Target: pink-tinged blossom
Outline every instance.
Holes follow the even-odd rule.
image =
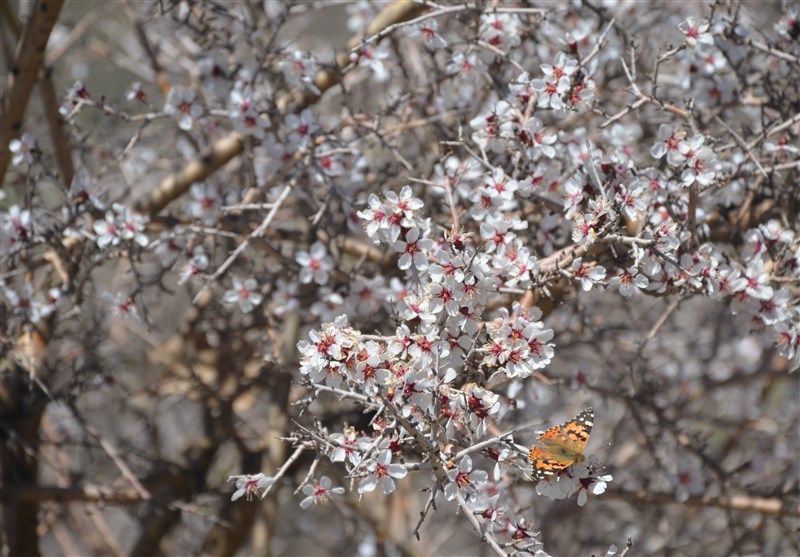
[[[434,326],[424,332],[413,337],[413,342],[408,348],[408,353],[414,362],[417,369],[426,369],[430,367],[434,364],[437,357],[446,359],[449,354],[449,346],[447,342],[443,340],[440,332],[438,328]]]
[[[247,501],[251,501],[254,498],[259,499],[261,495],[260,491],[267,488],[274,483],[274,478],[266,476],[262,473],[252,475],[229,476],[228,481],[236,481],[236,491],[232,494],[231,501],[235,501],[245,496]]]
[[[778,161],[788,161],[790,156],[795,156],[800,152],[800,148],[792,143],[793,139],[784,134],[776,140],[764,142],[763,147],[764,152],[772,155]]]
[[[504,520],[506,515],[506,505],[499,504],[500,492],[491,497],[481,494],[476,501],[470,503],[471,508],[486,527],[488,531],[494,533],[494,528]]]
[[[769,273],[764,270],[764,266],[762,261],[759,259],[751,263],[745,270],[745,278],[747,282],[745,288],[745,293],[751,297],[760,300],[767,300],[773,297],[773,290],[770,284],[770,280]]]
[[[456,297],[454,286],[446,282],[439,284],[432,284],[429,286],[430,306],[431,313],[439,313],[445,309],[447,315],[454,316],[458,314],[460,309],[460,305]]]
[[[302,151],[308,147],[314,134],[319,130],[310,109],[304,109],[299,116],[295,114],[288,114],[285,119],[285,125],[289,132],[288,140],[295,149]]]
[[[72,206],[69,210],[80,209],[87,209],[91,208],[103,210],[104,206],[95,194],[93,183],[85,169],[79,169],[74,176],[70,187],[69,196]]]
[[[676,465],[677,469],[675,475],[670,478],[672,484],[675,491],[675,497],[677,501],[684,502],[688,500],[690,496],[695,496],[702,495],[705,490],[705,484],[703,478],[702,468],[693,462],[691,458],[687,455],[681,455],[676,460]]]
[[[563,77],[570,77],[578,68],[577,60],[559,51],[556,54],[552,65],[547,63],[539,65],[546,79],[560,79]]]
[[[789,6],[786,12],[783,16],[774,26],[775,31],[785,43],[796,46],[800,37],[800,32],[797,30],[800,29],[800,4],[794,4]]]
[[[428,295],[419,295],[414,292],[407,292],[402,301],[402,316],[405,321],[412,322],[419,320],[424,323],[432,323],[436,321],[436,315],[430,310],[430,300]]]
[[[684,43],[690,48],[694,48],[699,43],[710,45],[714,45],[714,40],[712,34],[708,32],[710,26],[707,20],[694,21],[696,20],[690,16],[678,25],[679,29],[684,33]]]
[[[621,187],[619,192],[615,196],[615,201],[622,210],[623,214],[630,220],[635,221],[645,212],[648,207],[648,200],[644,185],[635,183],[629,188]]]
[[[23,209],[16,204],[9,207],[7,212],[0,212],[0,248],[3,252],[12,250],[18,248],[31,240],[33,234],[31,212],[27,209]]]
[[[375,392],[377,381],[384,382],[387,371],[384,366],[386,353],[385,346],[375,341],[369,341],[360,343],[356,361],[355,369],[353,373],[353,378],[362,385],[365,391],[371,394]]]
[[[179,127],[184,130],[188,131],[192,129],[196,120],[203,116],[205,112],[204,108],[197,100],[195,91],[178,87],[173,87],[169,92],[164,109],[165,113],[175,118],[178,122]]]
[[[381,490],[384,495],[388,495],[394,492],[396,488],[395,479],[401,479],[407,476],[408,471],[402,464],[391,464],[392,452],[389,448],[383,451],[374,459],[365,462],[367,474],[360,482],[358,488],[359,493],[366,493],[374,491],[376,487],[380,486]]]
[[[393,376],[388,376],[386,382],[391,387],[389,399],[400,408],[404,418],[411,418],[429,410],[433,401],[432,392],[433,388],[427,370],[413,370],[403,364],[396,364],[391,369]]]
[[[142,86],[141,82],[137,81],[131,84],[126,91],[126,99],[129,101],[135,101],[143,103],[147,102],[147,95]]]
[[[316,61],[313,56],[297,50],[295,50],[290,57],[280,62],[278,66],[283,75],[288,85],[294,88],[305,88],[315,94],[321,94],[315,83],[317,71]]]
[[[681,143],[686,134],[682,131],[676,132],[673,127],[667,124],[661,124],[658,131],[658,141],[651,148],[650,153],[653,158],[659,159],[666,155],[668,163],[672,166],[677,166],[683,163],[684,159],[680,150]]]
[[[0,290],[10,306],[14,317],[32,323],[36,323],[45,318],[49,317],[56,310],[62,299],[62,291],[56,288],[50,289],[46,295],[39,294],[35,294],[31,283],[24,283],[21,288],[15,290],[7,285],[0,281]],[[12,323],[17,320],[11,320]]]
[[[300,373],[308,376],[311,381],[316,384],[324,382],[331,387],[338,388],[342,383],[346,375],[355,369],[360,334],[348,326],[346,315],[340,315],[331,323],[323,323],[320,330],[311,330],[308,335],[308,340],[302,340],[298,342],[297,347],[301,355],[300,364]]]
[[[791,244],[794,238],[794,231],[785,227],[778,219],[772,219],[767,222],[759,225],[759,228],[765,241],[770,245],[772,245],[779,242],[787,245]]]
[[[516,15],[504,13],[485,13],[481,15],[479,31],[480,38],[489,44],[503,52],[507,52],[520,44],[520,38],[519,34],[520,20]],[[496,57],[496,53],[489,51],[485,51],[486,56],[491,59]]]
[[[414,38],[421,39],[426,46],[431,49],[439,49],[447,47],[447,43],[438,33],[438,22],[432,18],[412,26],[409,30],[409,36]]]
[[[797,324],[800,323],[800,315],[795,314],[798,319],[798,323],[777,322],[774,326],[773,340],[779,353],[789,360],[795,360],[795,364],[800,363],[800,326]]]
[[[380,243],[381,238],[378,235],[379,231],[389,227],[387,211],[379,197],[372,192],[368,199],[368,206],[363,210],[358,212],[358,216],[363,222],[365,230],[368,236],[373,239],[376,243]],[[398,225],[397,234],[399,235],[400,229]],[[392,242],[397,238],[391,238]]]
[[[389,79],[391,75],[386,66],[386,62],[392,56],[388,44],[384,43],[376,45],[372,44],[363,46],[359,51],[351,56],[351,59],[357,62],[360,66],[364,66],[372,71],[374,79],[378,82],[383,82]]]
[[[603,493],[607,488],[607,484],[613,480],[612,476],[605,473],[605,469],[598,461],[594,455],[586,455],[583,461],[577,463],[539,482],[536,487],[536,491],[539,495],[554,500],[565,499],[578,492],[577,504],[582,507],[587,502],[589,494],[598,495]]]
[[[387,208],[391,216],[389,219],[392,230],[390,236],[393,240],[398,237],[394,230],[396,226],[398,233],[401,228],[411,228],[422,222],[418,217],[419,213],[424,206],[424,202],[421,199],[414,197],[412,188],[406,184],[401,190],[399,195],[393,191],[389,191],[385,193],[386,203]]]
[[[696,135],[680,143],[679,148],[680,153],[683,158],[685,169],[681,175],[681,180],[684,187],[690,186],[696,183],[701,186],[706,187],[713,183],[716,173],[713,169],[717,166],[713,151],[708,147],[703,145],[705,138],[701,135]]]
[[[781,288],[770,298],[766,300],[759,300],[759,307],[757,312],[757,316],[764,325],[774,325],[779,322],[786,320],[789,316],[788,312],[792,302],[792,297],[785,288]]]
[[[610,279],[609,286],[618,288],[621,295],[625,297],[631,297],[637,290],[646,288],[649,284],[648,278],[644,275],[639,273],[638,268],[629,268],[622,270],[616,275]]]
[[[175,264],[178,258],[185,248],[185,238],[164,230],[155,244],[154,253],[158,258],[163,268],[170,268]]]
[[[345,493],[344,487],[332,487],[332,481],[326,476],[322,476],[319,480],[307,485],[303,486],[303,494],[307,496],[300,503],[301,508],[306,509],[313,504],[327,504],[331,500],[333,495],[341,495]]]
[[[517,236],[512,230],[523,230],[527,228],[527,222],[522,221],[517,217],[508,218],[504,215],[487,215],[486,221],[480,224],[480,233],[481,237],[484,241],[484,253],[492,253],[502,250],[511,245]]]
[[[560,110],[564,108],[563,97],[570,89],[570,80],[566,76],[559,79],[547,81],[540,79],[535,79],[531,81],[531,86],[537,93],[537,106],[540,108],[549,108],[555,110]]]
[[[466,499],[470,499],[478,495],[478,486],[488,481],[488,473],[483,470],[473,470],[473,463],[471,457],[468,455],[462,458],[457,465],[447,471],[447,482],[444,487],[444,492],[446,500],[451,501],[455,498],[459,490]]]
[[[333,259],[327,253],[325,246],[320,242],[315,242],[311,247],[309,252],[304,251],[300,251],[295,255],[295,260],[301,267],[299,279],[302,284],[307,284],[314,282],[319,285],[323,285],[327,283],[329,278],[329,273],[334,267]]]
[[[348,304],[354,309],[355,313],[365,316],[373,316],[381,307],[385,298],[386,292],[385,280],[383,276],[379,276],[368,278],[359,276],[355,278],[350,287],[350,293],[347,299]]]
[[[361,459],[361,442],[353,427],[349,427],[342,433],[334,433],[330,435],[330,439],[334,447],[329,454],[330,462],[342,462],[346,460],[352,464],[357,464]]]
[[[502,210],[508,206],[509,202],[508,198],[503,198],[496,189],[487,186],[483,186],[474,189],[469,196],[469,201],[473,202],[470,211],[470,216],[474,219],[478,221],[485,219],[490,215],[499,215]]]
[[[517,107],[522,111],[526,110],[531,99],[535,98],[536,92],[531,88],[530,83],[531,78],[528,72],[523,72],[515,79],[507,84],[510,92],[513,97]]]
[[[205,250],[200,244],[194,247],[190,260],[185,263],[181,271],[179,282],[179,284],[183,284],[191,278],[204,272],[209,267],[209,260]]]
[[[274,133],[266,133],[260,145],[253,149],[254,155],[254,167],[257,183],[260,187],[264,187],[273,181],[276,174],[288,163],[295,157],[296,153],[294,147],[281,140],[277,139]],[[284,186],[279,185],[271,189],[274,190],[278,187],[281,191]]]
[[[427,238],[421,236],[422,232],[419,227],[413,227],[406,233],[404,238],[394,243],[394,247],[395,251],[401,253],[398,263],[398,267],[402,270],[410,269],[412,265],[418,270],[423,271],[428,267],[428,258],[425,252],[433,247],[433,241]]]
[[[463,258],[457,255],[455,256],[446,251],[443,251],[438,254],[438,261],[430,265],[428,269],[428,275],[434,283],[441,283],[445,280],[451,280],[457,283],[463,282],[465,275],[465,269],[466,265]]]
[[[102,249],[110,245],[115,246],[119,244],[121,240],[118,228],[116,222],[116,216],[113,211],[109,210],[105,214],[103,219],[96,220],[93,224],[93,228],[96,235],[96,244]]]
[[[501,138],[500,133],[504,123],[508,121],[515,116],[513,108],[508,102],[502,100],[497,102],[490,102],[486,110],[482,112],[470,120],[470,126],[474,131],[472,138],[479,146],[495,153],[502,153],[507,149],[508,145],[507,141]]]
[[[598,215],[592,211],[584,214],[577,214],[574,220],[575,224],[572,233],[572,240],[576,243],[586,246],[592,244],[595,240],[601,228],[601,222]]]
[[[616,123],[604,131],[603,135],[617,150],[616,154],[621,160],[626,161],[630,160],[638,151],[637,147],[642,135],[642,127],[635,123],[623,125],[623,124]]]
[[[285,315],[293,313],[299,309],[300,303],[297,297],[298,291],[298,283],[293,280],[289,281],[279,278],[276,282],[275,289],[273,292],[270,304],[276,316],[281,317]]]
[[[33,299],[34,297],[32,284],[26,282],[21,289],[17,290],[7,287],[3,283],[2,293],[10,305],[15,315],[30,321],[34,321],[33,308]]]
[[[314,301],[309,309],[310,313],[315,316],[321,321],[329,321],[343,312],[344,298],[340,293],[327,286],[321,286],[317,292],[317,299]]]
[[[541,543],[534,539],[540,533],[533,530],[533,525],[529,523],[525,517],[517,517],[509,508],[507,522],[504,533],[510,536],[517,543],[522,542],[529,546],[527,553],[532,554],[536,557],[540,557],[543,553],[541,550]]]
[[[496,393],[477,386],[473,386],[465,392],[467,412],[470,429],[478,439],[486,435],[489,425],[497,416],[500,411],[500,396]]]
[[[747,279],[743,277],[739,269],[733,268],[727,265],[720,265],[717,269],[713,277],[716,283],[719,297],[726,297],[733,296],[740,292],[743,292],[747,285]]]
[[[213,56],[202,58],[197,63],[197,69],[205,87],[221,97],[226,95],[231,86],[229,75],[227,55],[221,52],[216,52]]]
[[[68,92],[59,109],[59,113],[66,118],[71,117],[78,112],[90,99],[90,94],[81,81],[76,81]]]
[[[504,200],[512,200],[518,188],[518,181],[506,175],[502,168],[495,168],[490,175],[487,175],[484,180],[486,188],[495,191],[497,196],[498,196]]]
[[[529,287],[533,275],[538,274],[539,266],[537,260],[528,247],[523,245],[522,239],[516,237],[510,244],[502,246],[492,259],[491,264],[496,275],[507,288],[522,287]]]
[[[145,216],[131,213],[127,207],[115,203],[110,210],[106,211],[103,219],[96,220],[93,224],[93,229],[96,236],[95,240],[99,248],[119,245],[122,240],[133,240],[143,246],[147,245],[149,241],[144,232],[146,221]]]
[[[470,52],[466,53],[461,51],[454,51],[445,69],[446,72],[451,75],[456,75],[462,78],[468,77],[480,62],[477,56],[474,52]]]
[[[571,178],[564,183],[564,201],[565,217],[572,220],[577,216],[583,203],[585,196],[584,186],[579,181],[574,178]]]
[[[270,127],[270,121],[266,118],[260,115],[255,105],[251,92],[243,92],[239,90],[234,90],[230,92],[229,115],[234,126],[237,130],[244,135],[252,136],[258,139],[264,139],[266,133],[264,131]]]
[[[25,131],[20,138],[11,140],[9,144],[9,151],[13,154],[12,163],[15,167],[24,164],[30,164],[34,161],[34,157],[38,155],[38,150],[37,143],[31,134]]]
[[[507,308],[499,308],[500,316],[485,325],[490,339],[480,348],[484,356],[483,363],[489,367],[494,368],[512,378],[524,378],[530,376],[534,370],[541,369],[548,365],[554,354],[554,345],[548,341],[555,337],[553,329],[545,329],[540,319],[542,313],[535,308],[526,311],[515,301],[513,308],[514,313],[510,314]]]
[[[243,280],[238,277],[233,277],[232,282],[232,288],[226,291],[223,296],[223,302],[231,304],[238,303],[240,310],[245,313],[249,313],[262,302],[263,297],[258,290],[258,284],[256,280],[252,278]]]
[[[523,144],[527,146],[527,154],[533,160],[538,160],[543,155],[548,158],[552,158],[556,155],[556,151],[553,145],[557,142],[557,138],[556,134],[545,130],[542,121],[537,118],[531,117],[519,133],[519,137]]]
[[[221,195],[217,187],[211,183],[201,182],[192,185],[190,189],[190,193],[192,200],[189,204],[189,209],[192,217],[199,219],[206,225],[212,225],[216,223],[219,216],[219,210],[222,200]]]
[[[149,243],[149,239],[144,232],[148,221],[147,217],[141,214],[132,212],[128,207],[120,204],[115,204],[112,206],[117,215],[116,222],[119,232],[119,236],[124,240],[132,241],[145,248]]]
[[[607,272],[603,266],[596,264],[591,266],[583,263],[582,258],[577,258],[573,261],[572,272],[575,279],[579,280],[582,289],[587,292],[591,290],[594,285],[600,283],[605,279]]]
[[[115,294],[107,293],[103,293],[103,299],[110,304],[112,316],[123,319],[132,318],[138,321],[140,320],[137,308],[133,299],[128,294],[121,292]]]
[[[583,461],[572,466],[572,473],[579,479],[580,485],[577,498],[577,504],[582,507],[587,503],[589,494],[599,496],[605,492],[609,483],[613,480],[613,476],[605,473],[605,468],[599,463],[594,455],[590,455]]]
[[[719,73],[727,67],[727,61],[722,52],[715,48],[713,47],[707,49],[707,52],[702,52],[698,49],[696,52],[701,54],[700,58],[700,62],[702,70],[705,75],[712,76]]]

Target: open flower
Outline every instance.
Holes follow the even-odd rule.
[[[268,487],[274,482],[274,478],[266,476],[262,473],[252,475],[230,476],[227,481],[236,480],[236,490],[231,497],[231,501],[236,501],[244,495],[248,501],[252,500],[254,496],[260,498],[260,490]]]
[[[394,478],[401,479],[407,475],[407,469],[403,466],[399,464],[391,464],[392,456],[392,452],[389,448],[380,453],[376,459],[371,461],[367,465],[368,474],[360,483],[358,489],[360,493],[371,492],[375,490],[376,486],[380,485],[382,493],[387,495],[395,491],[396,488]]]
[[[263,297],[258,291],[258,284],[256,280],[252,278],[244,280],[237,277],[232,278],[233,288],[226,291],[223,297],[223,302],[228,303],[238,303],[242,312],[247,313],[251,311],[261,303]]]
[[[307,485],[303,486],[303,492],[307,497],[303,499],[300,503],[301,508],[306,509],[313,504],[325,504],[330,501],[332,495],[342,495],[346,490],[342,487],[331,487],[333,482],[326,476],[322,476],[319,480]]]
[[[690,48],[694,48],[698,42],[701,43],[713,45],[714,42],[713,37],[708,31],[710,26],[707,20],[701,20],[697,22],[691,16],[677,26],[685,34],[684,43]]]
[[[37,152],[37,145],[35,139],[27,131],[18,139],[13,139],[9,144],[9,150],[13,153],[12,164],[16,166],[23,164],[29,164],[33,162],[34,156]]]
[[[648,278],[644,275],[639,273],[639,269],[634,268],[623,269],[618,275],[611,278],[609,282],[610,286],[618,288],[621,295],[625,297],[631,297],[636,290],[646,288],[649,284]]]
[[[484,483],[488,480],[488,472],[481,470],[473,470],[472,458],[468,455],[463,457],[457,466],[447,471],[447,476],[448,482],[444,487],[445,498],[448,500],[453,500],[459,490],[463,492],[466,498],[470,498],[477,495],[477,485]]]
[[[331,257],[327,255],[327,251],[324,245],[320,242],[316,242],[310,247],[310,252],[302,251],[298,252],[295,258],[296,262],[301,265],[300,280],[301,284],[308,284],[312,282],[321,285],[328,283],[329,271],[333,269],[333,261]]]
[[[174,87],[169,92],[164,110],[165,113],[175,118],[178,122],[180,128],[187,131],[191,130],[195,121],[203,115],[205,111],[203,107],[196,99],[196,93],[192,90]]]

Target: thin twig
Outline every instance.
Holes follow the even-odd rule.
[[[304,452],[305,448],[304,446],[299,446],[287,460],[273,477],[273,481],[265,490],[261,495],[261,499],[264,499],[270,492],[272,487],[278,483],[278,480],[283,477],[290,467],[300,456]]]
[[[500,557],[508,557],[508,555],[504,549],[500,546],[491,530],[483,530],[477,518],[472,510],[467,504],[459,490],[456,490],[456,499],[459,507],[462,511],[464,515],[473,527],[481,536],[481,540],[487,543],[494,553]]]
[[[260,225],[247,237],[237,247],[220,267],[209,277],[204,285],[194,298],[193,303],[197,304],[202,294],[215,282],[220,278],[248,246],[251,240],[261,237],[272,222],[285,199],[287,198],[292,189],[292,185],[287,185],[281,193],[279,197],[275,202],[272,208]]]

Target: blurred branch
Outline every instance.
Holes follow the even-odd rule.
[[[9,146],[11,140],[19,136],[22,130],[26,109],[43,63],[47,44],[51,32],[57,20],[64,0],[37,0],[33,8],[31,16],[23,30],[21,39],[18,43],[16,58],[12,67],[10,83],[4,94],[4,100],[0,117],[0,186],[4,183],[3,179],[11,157]]]
[[[188,191],[191,185],[206,178],[242,152],[244,148],[244,140],[239,133],[234,132],[219,140],[198,158],[191,162],[182,170],[164,179],[154,191],[138,199],[134,204],[135,210],[145,213],[157,213],[173,201]],[[387,5],[383,9],[370,24],[367,31],[371,34],[378,32],[383,27],[412,18],[424,8],[420,5],[407,0],[398,0]],[[320,96],[308,93],[293,92],[283,96],[277,102],[279,109],[286,110],[291,105],[298,110],[315,102]],[[316,75],[315,84],[322,93],[339,83],[342,77],[341,71],[334,72],[322,70]],[[339,62],[345,61],[340,55]],[[359,36],[352,40],[361,40]]]
[[[52,78],[52,63],[49,56],[39,81],[40,93],[45,114],[50,130],[55,152],[56,159],[63,181],[67,187],[71,184],[74,174],[74,168],[71,155],[71,150],[58,109],[59,104]],[[18,42],[21,28],[15,14],[11,11],[8,3],[4,2],[0,8],[3,16],[11,28]]]
[[[800,516],[800,504],[777,498],[768,498],[745,495],[721,496],[693,496],[684,501],[675,500],[675,494],[667,493],[652,493],[644,491],[633,492],[618,490],[609,490],[604,493],[604,497],[611,499],[635,503],[661,505],[675,504],[693,507],[713,507],[736,511],[750,511],[770,515]]]

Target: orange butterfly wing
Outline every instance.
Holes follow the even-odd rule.
[[[592,408],[587,408],[581,412],[572,420],[561,425],[552,427],[541,434],[538,438],[538,443],[531,447],[529,455],[529,461],[532,467],[530,480],[537,481],[553,475],[583,459],[583,453],[593,426],[594,413]]]

